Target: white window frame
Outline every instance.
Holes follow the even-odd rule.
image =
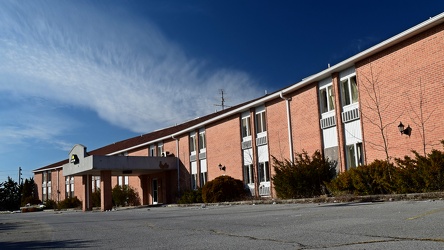
[[[359,166],[363,165],[363,153],[362,142],[357,142],[357,143],[346,145],[346,151],[347,169],[355,168]],[[352,149],[353,155],[350,152]]]
[[[189,140],[189,145],[190,155],[196,155],[197,148],[196,141],[196,134],[197,133],[194,132],[190,133]]]
[[[258,134],[266,133],[267,131],[266,116],[265,109],[261,109],[261,110],[256,112],[255,117],[256,134],[260,135]]]
[[[157,145],[157,156],[162,156],[162,154],[164,151],[164,146],[163,142],[159,142]]]
[[[199,151],[200,153],[205,152],[206,152],[206,138],[205,129],[201,129],[199,132],[199,141],[198,145]]]
[[[251,140],[251,119],[249,111],[248,113],[244,113],[241,118],[241,134],[244,141],[249,140]]]
[[[246,164],[243,166],[244,170],[243,172],[244,176],[244,183],[248,185],[249,184],[254,184],[254,168],[253,164]]]
[[[156,156],[155,149],[156,148],[154,144],[151,144],[149,148],[149,156]]]
[[[322,115],[323,114],[333,112],[334,112],[335,108],[335,99],[333,87],[332,83],[331,83],[329,84],[328,84],[319,88],[320,106],[320,110]],[[322,93],[326,93],[324,97]],[[324,109],[324,105],[326,109],[325,111]]]
[[[258,165],[257,169],[258,173],[258,182],[262,184],[262,183],[266,183],[270,182],[270,166],[268,161],[262,161],[264,162],[259,162]],[[263,179],[261,178],[262,176],[263,178]],[[262,166],[264,167],[261,167]]]
[[[356,76],[356,73],[353,73],[341,78],[340,77],[341,99],[342,105],[343,107],[353,105],[359,102],[359,95]],[[352,86],[351,79],[353,79],[354,77],[355,86],[356,90],[354,91],[353,92],[354,88]],[[356,97],[357,98],[352,98],[354,97],[353,93],[355,93]]]

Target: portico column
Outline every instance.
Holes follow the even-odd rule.
[[[141,204],[143,205],[147,205],[149,204],[148,193],[148,176],[146,175],[141,175],[139,176],[141,188],[142,193],[141,196]]]
[[[111,210],[112,208],[112,192],[111,175],[111,171],[109,170],[104,170],[100,172],[100,178],[101,198],[101,211]]]
[[[84,211],[88,211],[92,209],[92,190],[91,186],[92,182],[92,176],[90,175],[84,175],[82,176],[83,192],[83,197],[84,197],[82,206],[82,210]]]

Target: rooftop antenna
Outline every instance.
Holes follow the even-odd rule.
[[[213,105],[222,107],[222,111],[223,109],[224,111],[225,107],[232,107],[230,106],[225,105],[224,91],[223,89],[219,89],[219,93],[221,94],[221,104],[215,104]]]

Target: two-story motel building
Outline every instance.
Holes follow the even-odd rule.
[[[83,202],[83,210],[92,209],[91,194],[97,187],[101,189],[101,210],[109,210],[112,206],[111,189],[116,185],[131,185],[139,194],[142,204],[174,203],[181,191],[198,188],[222,174],[243,180],[253,196],[276,197],[271,180],[273,175],[272,158],[292,160],[296,152],[306,151],[310,154],[319,149],[325,157],[338,162],[337,171],[342,171],[380,159],[387,159],[386,150],[391,158],[412,154],[411,150],[423,151],[424,145],[428,153],[433,147],[441,149],[440,141],[444,138],[444,17],[442,13],[341,62],[290,86],[276,92],[218,112],[168,128],[132,138],[89,151],[82,144],[75,145],[64,160],[33,170],[40,200],[61,201],[67,197],[76,196]],[[399,133],[398,126],[400,122],[412,129],[411,136]]]

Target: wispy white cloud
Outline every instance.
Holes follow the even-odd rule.
[[[179,123],[214,111],[218,89],[223,88],[229,95],[232,105],[258,96],[263,92],[258,90],[252,78],[244,72],[231,69],[214,69],[203,60],[188,57],[180,46],[169,40],[151,23],[144,19],[137,19],[122,11],[112,11],[85,3],[56,1],[21,4],[15,1],[1,1],[0,9],[0,91],[9,91],[24,96],[38,96],[49,100],[94,110],[103,119],[115,125],[137,132],[147,132],[154,129]],[[13,133],[18,128],[10,127],[10,136],[44,138],[38,131],[47,129],[42,122],[42,127],[30,129],[22,128],[21,134]],[[53,131],[52,138],[62,131]]]
[[[12,101],[13,97],[5,95],[0,95],[0,115],[3,119],[0,120],[0,154],[14,150],[14,146],[18,145],[22,148],[33,147],[37,144],[44,145],[51,145],[52,148],[56,148],[67,152],[72,146],[72,142],[66,141],[60,136],[69,132],[70,130],[80,126],[80,124],[70,119],[66,114],[60,113],[54,103],[40,98],[28,98],[16,97]],[[9,108],[5,108],[5,104],[9,104]]]

